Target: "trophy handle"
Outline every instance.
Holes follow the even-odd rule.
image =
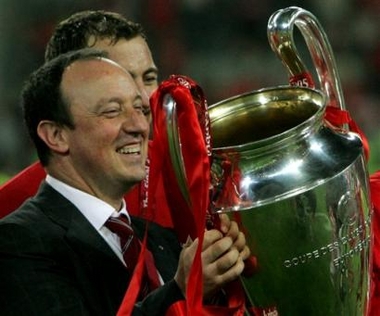
[[[300,57],[294,42],[293,34],[294,24],[298,27],[305,40],[315,66],[321,90],[326,94],[328,105],[334,105],[342,110],[346,109],[340,81],[333,53],[328,39],[320,23],[312,13],[301,8],[293,6],[279,10],[273,13],[269,19],[267,31],[268,38],[271,48],[275,52],[289,72],[292,85],[304,86],[313,88],[314,86],[310,75],[304,63]]]
[[[184,162],[181,150],[181,143],[178,128],[177,112],[176,107],[176,103],[172,96],[168,93],[163,97],[163,101],[162,105],[164,110],[166,114],[167,138],[168,140],[169,154],[175,175],[178,182],[179,187],[184,199],[189,206],[191,205],[190,198],[190,194],[188,190],[186,172],[184,168]]]

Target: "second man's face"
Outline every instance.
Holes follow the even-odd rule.
[[[152,57],[151,52],[145,40],[140,36],[128,40],[121,39],[115,43],[111,43],[110,39],[97,40],[93,47],[99,49],[107,51],[110,59],[115,61],[123,67],[130,73],[136,84],[142,96],[144,104],[149,104],[149,98],[158,86],[158,71]]]

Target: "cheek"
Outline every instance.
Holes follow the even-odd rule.
[[[109,123],[105,124],[101,121],[100,121],[89,124],[88,122],[79,124],[76,125],[75,131],[72,136],[72,141],[82,147],[86,147],[90,150],[97,148],[101,148],[108,144],[112,144],[113,140],[116,139],[119,132],[119,130],[115,124],[111,124]]]
[[[80,124],[76,125],[81,133],[83,133],[91,136],[92,135],[115,135],[120,130],[119,125],[121,124],[115,120],[111,120],[103,118],[103,119],[92,120],[92,119],[83,120]]]

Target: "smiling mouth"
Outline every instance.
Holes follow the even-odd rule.
[[[117,150],[118,153],[122,154],[133,155],[137,155],[141,153],[140,149],[140,145],[136,145],[132,146],[126,146]]]

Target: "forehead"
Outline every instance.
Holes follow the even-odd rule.
[[[109,58],[117,62],[126,69],[131,72],[136,72],[150,68],[155,67],[151,52],[145,40],[140,35],[131,39],[119,39],[115,44],[109,39],[98,39],[93,47],[99,49],[107,51]]]
[[[95,93],[92,91],[98,89],[97,93],[106,93],[108,88],[112,87],[115,88],[120,87],[126,91],[136,91],[136,86],[130,74],[122,67],[113,61],[103,58],[98,58],[96,59],[76,61],[66,68],[63,73],[61,87],[62,91],[66,97],[75,94]]]

